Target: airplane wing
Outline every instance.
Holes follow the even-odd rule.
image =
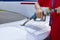
[[[6,10],[11,12],[15,12],[23,15],[29,18],[35,13],[35,10],[34,5],[31,4],[34,4],[36,2],[0,2],[0,9],[2,10]],[[31,5],[29,5],[30,3]]]

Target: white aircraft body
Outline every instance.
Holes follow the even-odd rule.
[[[20,4],[23,2],[0,2],[0,9],[9,11],[19,13],[25,16],[30,18],[35,12],[35,10],[34,5],[24,4]],[[28,2],[31,3],[35,3],[33,2]]]
[[[25,26],[20,26],[28,19],[24,19],[19,21],[12,22],[10,23],[0,24],[0,40],[43,40],[49,35],[50,31],[49,20],[49,15],[48,17],[47,15],[46,20],[45,22],[41,21],[34,21],[33,19],[26,23]],[[0,2],[0,9],[9,11],[19,13],[25,16],[30,18],[35,12],[35,10],[34,5],[25,4],[21,4],[21,2]]]

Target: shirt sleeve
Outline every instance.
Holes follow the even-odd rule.
[[[39,5],[43,7],[49,7],[50,0],[38,0]]]
[[[43,5],[42,1],[43,2],[42,0],[38,0],[38,4],[41,6]]]

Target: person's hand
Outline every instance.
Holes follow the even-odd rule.
[[[36,12],[36,16],[37,18],[41,18],[42,21],[43,19],[43,11],[40,9],[39,8]]]
[[[60,14],[60,7],[56,8],[57,12],[58,13]]]

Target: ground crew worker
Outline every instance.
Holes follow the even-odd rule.
[[[50,15],[52,19],[51,31],[50,36],[51,40],[60,40],[60,0],[38,0],[38,3],[39,7],[49,7],[50,9],[54,9],[55,12],[51,13],[51,15]],[[39,9],[40,8],[36,8],[39,10],[35,12],[38,13],[40,13],[42,15],[43,10],[42,12],[41,8]],[[41,17],[42,19],[42,16]]]

